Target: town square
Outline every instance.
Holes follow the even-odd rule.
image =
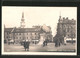
[[[2,13],[4,14],[2,15],[3,21],[3,35],[4,35],[2,39],[3,43],[2,41],[3,48],[3,52],[70,52],[74,53],[77,52],[77,35],[76,37],[77,33],[76,29],[77,27],[77,22],[76,11],[77,13],[76,7],[71,7],[73,8],[68,7],[5,7],[1,8],[3,9]],[[13,11],[11,10],[14,9]],[[10,14],[7,13],[9,12]],[[73,13],[75,14],[70,14]],[[72,12],[70,13],[68,12]],[[73,9],[73,12],[72,10]]]

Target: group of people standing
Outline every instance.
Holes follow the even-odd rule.
[[[26,52],[26,48],[28,52],[29,50],[30,41],[29,40],[25,40],[23,43],[23,45]]]
[[[58,47],[62,44],[64,44],[64,36],[57,34],[54,38],[55,47]]]
[[[48,43],[48,39],[45,39],[43,42],[43,48],[45,45],[46,47]]]
[[[29,51],[30,41],[29,40],[25,40],[23,43],[23,45],[26,52],[26,50]],[[43,41],[43,47],[46,46],[47,46],[48,40],[47,39]]]
[[[55,47],[57,47],[61,45],[62,44],[64,44],[64,37],[62,36],[58,36],[58,35],[54,38],[55,40],[54,41],[55,43]],[[25,51],[27,51],[25,50],[29,51],[30,41],[29,40],[25,40],[23,44]],[[48,42],[48,39],[45,39],[43,42],[43,47],[47,46]]]

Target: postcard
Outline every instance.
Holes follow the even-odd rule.
[[[2,42],[1,40],[2,44],[2,55],[77,55],[77,7],[55,7],[43,6],[45,7],[39,6],[40,7],[32,6],[2,6]]]

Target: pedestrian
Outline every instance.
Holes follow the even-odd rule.
[[[24,43],[25,52],[27,48],[27,51],[29,51],[29,47],[30,43],[29,40],[25,40]]]
[[[60,46],[60,39],[58,39],[58,46]]]
[[[43,48],[45,45],[45,40],[43,43]]]
[[[46,39],[46,47],[48,43],[48,39]]]
[[[43,43],[43,47],[46,46],[47,46],[48,40],[46,38]]]
[[[59,46],[58,45],[58,41],[56,39],[55,41],[55,47]]]

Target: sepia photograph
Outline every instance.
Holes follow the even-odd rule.
[[[43,6],[45,7],[38,6],[40,7],[34,6],[2,6],[2,39],[1,43],[2,47],[1,53],[2,51],[2,55],[77,55],[77,7],[47,7]]]

